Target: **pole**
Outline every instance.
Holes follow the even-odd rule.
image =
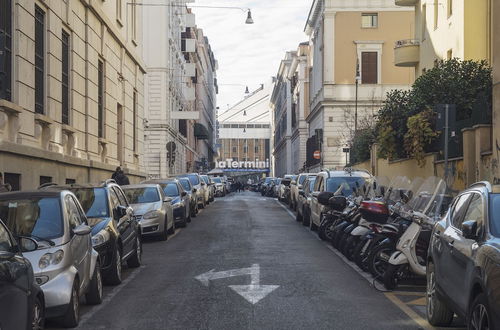
[[[444,174],[445,182],[447,182],[448,176],[449,154],[448,156],[449,150],[448,152],[449,132],[449,106],[447,103],[445,106],[445,123],[444,132],[445,136],[444,147]]]
[[[356,77],[355,88],[355,111],[354,128],[354,134],[355,136],[357,132],[358,120],[358,77]]]

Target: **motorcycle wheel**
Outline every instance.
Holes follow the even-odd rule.
[[[397,265],[389,264],[386,269],[383,275],[383,283],[386,289],[388,290],[392,290],[396,289],[398,285],[400,280],[404,277],[407,272],[408,268],[408,264]]]
[[[340,239],[339,239],[337,248],[339,251],[343,251],[345,245],[347,240],[350,235],[349,233],[345,233],[343,230],[341,233]]]
[[[327,230],[329,231],[329,228],[331,224],[331,221],[329,220],[324,219],[324,217],[321,218],[323,218],[318,229],[318,236],[323,240],[329,240],[330,238],[328,235],[327,237]],[[331,232],[328,233],[331,236]]]
[[[388,260],[384,260],[381,256],[382,252],[383,253],[388,256],[392,255],[392,251],[393,253],[396,247],[392,244],[382,244],[375,247],[369,254],[367,260],[367,264],[369,272],[376,278],[378,279],[383,277],[385,273],[388,266]]]
[[[336,226],[333,231],[332,238],[332,246],[338,249],[340,241],[342,237],[343,231],[344,228],[339,228],[339,226]]]
[[[344,246],[343,253],[346,257],[348,260],[353,261],[354,257],[354,250],[357,245],[359,241],[359,236],[349,235]]]

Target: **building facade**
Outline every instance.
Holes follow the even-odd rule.
[[[270,94],[270,84],[260,86],[261,87],[227,110],[219,113],[217,123],[218,161],[225,161],[230,160],[238,163],[232,174],[239,175],[244,175],[252,173],[268,174],[272,171],[271,164],[271,115],[269,104]],[[252,171],[243,166],[239,166],[239,162],[248,162],[267,162],[270,166],[265,167],[260,166],[257,171]]]
[[[310,111],[306,119],[309,126],[309,138],[307,142],[307,167],[309,171],[316,171],[323,167],[345,166],[347,157],[345,153],[351,142],[355,130],[370,124],[374,115],[381,106],[387,92],[393,89],[407,89],[414,79],[414,70],[394,66],[394,55],[393,46],[397,40],[412,38],[414,25],[414,17],[413,8],[396,6],[393,0],[368,1],[364,0],[343,1],[339,0],[314,0],[306,24],[305,31],[309,38],[311,63],[309,81]],[[315,151],[321,151],[321,158],[316,160],[313,156]]]
[[[143,150],[143,76],[145,68],[140,56],[142,52],[141,8],[125,1],[33,1],[5,0],[0,3],[0,171],[14,189],[30,189],[47,182],[68,183],[96,182],[110,177],[116,166],[121,165],[133,182],[144,178],[141,161]]]
[[[479,0],[475,1],[457,0],[436,1],[432,0],[395,0],[395,4],[404,7],[415,9],[415,23],[414,36],[410,39],[398,40],[395,45],[395,65],[402,67],[414,67],[417,76],[421,75],[425,70],[433,67],[436,60],[444,60],[454,58],[458,58],[462,60],[490,60],[491,48],[491,0]]]
[[[274,174],[279,177],[292,173],[292,95],[292,82],[288,76],[292,66],[292,61],[298,54],[294,51],[290,51],[285,53],[285,58],[281,61],[270,100],[270,104],[272,111],[272,119],[274,128],[273,137]]]

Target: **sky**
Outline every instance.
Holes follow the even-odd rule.
[[[309,10],[313,0],[197,0],[193,3],[187,3],[192,7],[196,17],[197,27],[202,29],[205,36],[207,36],[219,65],[217,76],[219,87],[219,93],[217,97],[217,102],[221,112],[236,103],[244,97],[245,86],[249,87],[250,91],[258,89],[262,83],[268,83],[277,73],[281,59],[283,59],[286,51],[297,49],[299,43],[308,40],[307,35],[303,32]],[[251,9],[254,25],[245,24],[247,14],[241,10],[231,9],[194,8],[198,6],[231,6],[247,8]]]

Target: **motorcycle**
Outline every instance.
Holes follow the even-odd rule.
[[[400,211],[401,217],[411,222],[399,239],[397,243],[396,250],[389,254],[387,266],[383,275],[383,282],[385,287],[390,290],[394,290],[402,279],[408,278],[414,276],[426,276],[426,266],[427,252],[433,225],[443,214],[447,209],[453,196],[447,194],[447,188],[446,184],[442,179],[435,177],[429,177],[421,186],[416,194],[408,204],[408,210],[404,209]]]

